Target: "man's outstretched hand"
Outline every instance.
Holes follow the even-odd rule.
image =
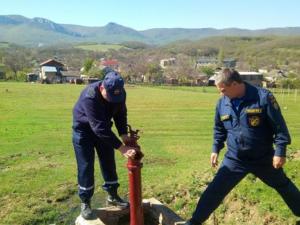
[[[273,158],[273,167],[276,169],[282,168],[286,161],[286,158],[285,157],[275,156]]]
[[[211,153],[210,162],[211,160],[211,166],[215,168],[216,167],[218,166],[218,153]]]
[[[121,145],[119,149],[118,149],[125,158],[129,158],[134,159],[136,154],[136,150],[135,148],[123,145]]]

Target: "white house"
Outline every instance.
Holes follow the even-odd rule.
[[[169,58],[167,59],[161,59],[160,61],[160,65],[163,69],[167,67],[175,64],[176,62],[176,58]]]
[[[57,83],[59,82],[57,74],[57,70],[56,67],[52,66],[42,66],[41,68],[40,75],[40,79],[42,82],[49,83]]]

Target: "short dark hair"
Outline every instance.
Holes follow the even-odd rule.
[[[222,83],[226,85],[230,85],[232,82],[243,83],[243,81],[238,71],[229,68],[225,68],[219,75],[218,74],[215,80],[215,84],[217,84]]]

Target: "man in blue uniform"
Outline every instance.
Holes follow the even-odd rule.
[[[118,149],[126,158],[134,157],[135,153],[135,149],[124,145],[130,139],[127,135],[127,111],[125,101],[126,97],[126,93],[124,89],[124,81],[117,72],[111,71],[106,74],[103,81],[93,83],[85,88],[82,92],[73,110],[73,144],[76,156],[78,172],[79,196],[81,200],[81,215],[86,219],[91,219],[93,216],[90,203],[94,192],[94,171],[95,149],[99,159],[102,175],[104,180],[103,189],[108,192],[107,202],[111,204],[127,208],[129,203],[120,198],[117,191],[119,185],[116,170],[114,149]],[[113,118],[118,132],[122,139],[123,144],[111,130]]]
[[[191,219],[185,225],[198,225],[205,221],[210,215],[219,205],[224,198],[248,173],[252,173],[266,184],[275,189],[281,196],[288,206],[296,216],[300,216],[300,192],[285,174],[282,168],[285,163],[286,157],[286,146],[291,142],[288,130],[278,104],[272,93],[265,89],[256,87],[242,81],[238,72],[230,69],[224,69],[222,73],[218,76],[215,82],[218,89],[223,96],[219,100],[216,107],[214,133],[214,140],[211,158],[211,166],[216,167],[218,163],[217,159],[220,151],[224,147],[224,143],[227,139],[227,151],[221,166],[213,180],[208,186],[202,195],[199,201]],[[275,143],[275,149],[272,147]]]

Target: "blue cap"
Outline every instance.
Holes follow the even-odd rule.
[[[112,68],[108,67],[104,67],[102,70],[102,71],[104,75],[104,77],[107,73],[111,72],[115,72]]]
[[[124,81],[120,74],[114,71],[106,74],[103,81],[103,85],[107,93],[107,97],[109,102],[118,103],[124,101],[125,98]]]

